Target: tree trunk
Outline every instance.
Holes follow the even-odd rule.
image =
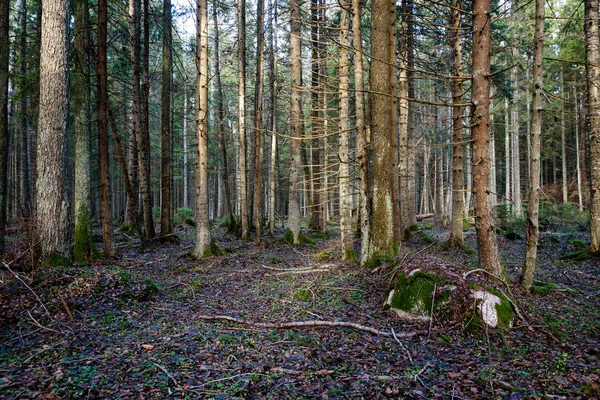
[[[19,52],[20,63],[19,70],[22,84],[19,105],[20,112],[19,123],[19,139],[20,151],[18,152],[17,159],[19,168],[17,170],[19,182],[19,200],[20,213],[25,220],[25,223],[29,226],[28,220],[31,216],[31,192],[30,187],[31,167],[27,160],[30,145],[29,134],[28,108],[27,106],[29,93],[26,93],[26,77],[28,68],[27,41],[27,23],[28,19],[27,0],[21,0],[20,23],[20,37]]]
[[[390,71],[391,97],[391,125],[392,129],[391,136],[392,166],[391,170],[392,176],[392,196],[393,218],[392,224],[394,235],[394,242],[399,245],[401,237],[401,230],[400,195],[398,170],[399,165],[398,108],[398,102],[397,98],[398,90],[398,82],[396,68],[396,53],[397,47],[396,24],[396,0],[391,0],[389,4],[389,49]]]
[[[3,1],[0,5],[0,253],[4,253],[5,245],[6,211],[7,193],[8,159],[7,155],[9,131],[8,130],[8,89],[9,67],[9,1]],[[60,37],[60,30],[55,33],[49,30],[46,34],[58,34],[58,42],[61,42]],[[62,121],[58,120],[59,129],[62,128]],[[62,17],[65,19],[62,23],[66,23],[66,15]],[[66,131],[58,131],[64,135]],[[57,250],[65,250],[58,247]],[[65,9],[67,2],[64,1]],[[50,195],[55,195],[58,193],[53,193]],[[59,242],[59,246],[64,245]],[[51,2],[50,6],[55,5]],[[62,150],[59,146],[58,151]],[[56,2],[60,4],[61,0]],[[66,59],[66,49],[64,49],[65,53]],[[45,42],[47,45],[48,38]]]
[[[271,236],[274,236],[275,223],[276,219],[276,176],[275,171],[276,167],[277,145],[277,61],[278,63],[277,53],[278,49],[277,44],[277,3],[273,0],[271,4],[273,15],[271,21],[271,30],[272,34],[271,41],[271,54],[270,63],[271,77],[270,86],[271,108],[271,131],[271,145],[269,179],[269,231]]]
[[[75,0],[75,39],[74,44],[76,57],[73,95],[75,99],[75,192],[74,196],[75,210],[74,261],[79,264],[87,264],[92,258],[94,248],[92,234],[90,207],[90,146],[91,132],[89,59],[89,10],[87,0]]]
[[[544,0],[536,0],[536,19],[534,41],[533,82],[532,116],[531,121],[530,182],[528,196],[528,208],[526,225],[527,245],[526,256],[522,271],[521,285],[528,291],[532,286],[537,257],[537,248],[539,227],[538,223],[539,215],[540,181],[540,137],[542,129],[543,94],[543,73],[542,69],[543,57],[545,4]]]
[[[349,79],[349,57],[348,53],[349,43],[349,39],[350,19],[348,10],[350,6],[347,1],[343,1],[340,5],[341,6],[340,27],[340,33],[339,88],[340,110],[339,120],[340,142],[338,155],[340,163],[339,172],[340,192],[340,219],[341,241],[342,252],[344,261],[354,259],[352,220],[352,205],[350,175],[350,159],[349,155],[350,151],[349,140],[349,95],[348,91]]]
[[[150,148],[149,123],[149,39],[149,0],[143,0],[143,7],[144,23],[143,27],[144,35],[142,68],[143,80],[141,85],[141,103],[138,109],[141,114],[140,121],[140,125],[141,130],[138,136],[138,153],[140,182],[140,186],[142,197],[144,220],[144,226],[147,238],[150,239],[156,236],[152,211],[151,171]],[[133,54],[132,60],[133,82],[133,96],[134,100],[140,97],[140,95],[136,96],[136,89],[139,93],[139,78],[135,78],[136,65],[135,61],[135,54]],[[134,50],[140,46],[135,46],[135,39],[139,39],[139,35],[134,35]],[[135,119],[136,108],[134,104],[134,117]],[[138,51],[138,60],[139,58],[139,50]]]
[[[245,0],[238,0],[237,12],[238,36],[238,125],[239,147],[239,155],[238,159],[240,176],[238,198],[239,196],[241,227],[241,239],[247,239],[249,231],[248,222],[248,209],[247,202],[248,198],[247,189],[246,148],[245,107],[245,71],[246,65],[245,28],[245,12],[246,4]]]
[[[505,201],[507,214],[511,212],[511,156],[511,148],[510,141],[511,137],[510,133],[509,112],[508,98],[505,97],[504,102],[504,117],[505,139],[505,166]]]
[[[69,95],[68,76],[68,31],[69,9],[67,0],[45,0],[43,4],[40,61],[40,95],[37,150],[37,185],[38,191],[36,211],[37,216],[36,227],[43,255],[59,254],[64,257],[69,257],[71,235],[70,214],[67,181],[67,144]],[[5,160],[1,160],[0,169],[6,166]],[[5,176],[5,172],[0,170],[0,176]],[[2,213],[0,219],[4,221]]]
[[[163,7],[163,30],[162,75],[161,116],[162,127],[161,132],[161,235],[165,236],[172,233],[172,164],[171,160],[172,148],[171,115],[171,91],[172,69],[172,31],[171,24],[172,20],[171,11],[171,0],[164,0]]]
[[[107,81],[107,0],[99,0],[98,5],[98,51],[96,63],[96,68],[98,91],[98,107],[97,112],[98,138],[100,177],[101,203],[101,212],[104,252],[104,256],[108,258],[115,255],[111,222],[112,222],[111,207],[110,199],[108,133],[108,104]],[[41,155],[38,149],[38,160]],[[44,109],[40,104],[40,110]]]
[[[184,63],[183,102],[184,100],[183,109],[183,118],[182,135],[183,157],[183,195],[183,208],[189,208],[189,177],[188,172],[189,168],[188,153],[188,136],[187,132],[188,110],[188,99],[187,80],[188,78]]]
[[[208,104],[208,31],[207,0],[199,0],[197,4],[197,34],[196,39],[198,44],[197,49],[197,93],[196,97],[197,139],[198,145],[196,175],[196,236],[194,254],[195,258],[201,258],[211,254],[211,242],[208,209]]]
[[[256,239],[259,241],[262,233],[264,202],[264,189],[263,182],[264,178],[263,159],[263,110],[262,106],[263,94],[263,77],[264,55],[264,0],[257,0],[257,49],[255,95],[255,164],[254,194],[253,198],[254,202],[254,219]]]
[[[463,124],[462,115],[463,111],[463,107],[459,106],[462,100],[462,90],[463,78],[461,73],[462,61],[462,55],[461,16],[459,10],[461,6],[460,0],[453,0],[451,14],[451,51],[453,66],[452,98],[454,105],[452,108],[453,128],[452,190],[452,210],[451,227],[448,242],[449,246],[464,247],[463,222],[464,197],[463,188],[463,144],[462,146]]]
[[[397,167],[393,163],[394,158],[392,153],[392,136],[395,132],[392,122],[392,103],[389,98],[392,94],[390,48],[390,0],[373,0],[372,8],[371,35],[371,55],[372,59],[370,72],[371,100],[371,120],[376,123],[372,124],[373,172],[373,179],[372,183],[373,195],[371,231],[372,235],[370,244],[369,261],[390,252],[396,246],[393,223],[394,217],[393,196],[392,192],[393,188],[392,180],[394,176],[392,170]]]
[[[491,216],[487,196],[490,171],[489,148],[489,112],[490,78],[490,57],[491,27],[490,0],[473,0],[473,76],[472,99],[473,104],[472,117],[475,124],[472,129],[472,142],[473,186],[475,197],[475,218],[479,252],[479,265],[499,280],[505,280],[504,275],[499,259],[495,229]]]
[[[568,188],[567,165],[567,154],[566,131],[566,101],[567,103],[566,89],[564,75],[564,69],[565,68],[561,67],[560,74],[561,78],[562,92],[563,95],[561,111],[561,142],[562,174],[561,178],[562,184],[562,202],[567,205],[568,202]]]
[[[575,144],[576,152],[576,168],[577,180],[578,202],[579,211],[583,211],[582,186],[582,179],[580,157],[581,150],[580,146],[579,137],[579,106],[577,89],[574,86],[573,91],[573,95],[575,110],[574,109],[575,121],[575,136],[576,146]]]
[[[598,0],[586,0],[586,7],[585,23],[586,61],[587,87],[588,88],[589,126],[590,130],[589,135],[590,156],[591,172],[590,176],[591,180],[591,219],[590,223],[591,237],[590,253],[595,255],[600,254],[600,41],[598,25],[599,12],[598,9]]]
[[[301,167],[301,133],[302,129],[301,124],[301,94],[300,90],[301,86],[301,51],[300,46],[301,28],[300,17],[301,19],[300,4],[298,0],[292,0],[291,9],[290,45],[291,65],[290,71],[291,79],[290,129],[290,155],[291,161],[289,183],[288,227],[292,234],[294,244],[299,244],[300,224],[301,220],[300,207],[300,195],[299,191]]]
[[[519,134],[520,128],[518,106],[518,84],[517,67],[515,66],[511,68],[511,79],[513,87],[514,99],[511,110],[512,139],[511,158],[512,164],[511,168],[512,176],[512,185],[513,215],[518,218],[522,217],[521,185],[520,182],[520,163]],[[513,58],[518,59],[519,55],[515,47],[513,47]],[[515,43],[518,39],[514,37]]]

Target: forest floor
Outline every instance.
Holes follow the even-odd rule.
[[[545,294],[526,296],[516,284],[526,244],[520,235],[498,235],[503,262],[513,283],[513,293],[530,325],[517,318],[514,328],[505,334],[493,331],[478,336],[464,333],[461,324],[407,323],[382,307],[391,269],[365,270],[352,263],[340,263],[338,237],[316,238],[316,245],[291,246],[266,236],[263,242],[241,241],[214,226],[213,239],[227,254],[198,261],[185,256],[193,246],[194,229],[186,226],[178,228],[179,244],[153,242],[145,252],[137,253],[134,240],[118,233],[119,259],[96,261],[89,267],[57,267],[38,270],[34,279],[23,270],[3,268],[0,286],[0,397],[9,399],[44,398],[205,398],[222,399],[249,398],[435,398],[458,399],[497,398],[600,398],[600,260],[559,260],[578,250],[588,234],[577,229],[542,232],[540,243],[540,260],[536,278],[555,285],[546,286]],[[455,263],[477,269],[477,255],[455,250],[445,250],[440,246],[448,231],[423,222],[411,241],[403,245],[399,257],[408,263]],[[311,320],[351,322],[398,335],[398,339],[348,327],[332,326],[277,329],[272,324]],[[268,326],[204,319],[200,316],[230,316]],[[474,228],[465,231],[468,246],[476,248]]]

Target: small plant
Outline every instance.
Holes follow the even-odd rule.
[[[587,245],[585,241],[578,239],[574,239],[570,241],[570,243],[575,249],[580,250],[585,250],[587,247]]]
[[[191,226],[195,226],[195,219],[193,210],[189,208],[185,208],[181,207],[183,208],[178,208],[176,212],[173,217],[173,221],[175,225],[183,225],[184,223]]]
[[[312,296],[312,294],[309,289],[304,288],[301,288],[296,290],[293,296],[295,299],[303,301],[309,300]]]

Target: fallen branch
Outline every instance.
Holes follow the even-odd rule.
[[[5,267],[10,272],[33,294],[40,304],[48,316],[50,316],[50,314],[48,310],[43,303],[40,298],[33,290],[18,274],[13,271],[12,270],[9,265],[4,262],[2,262]]]
[[[289,270],[284,272],[280,272],[269,274],[267,275],[270,276],[276,276],[288,274],[296,274],[300,275],[313,273],[326,272],[330,272],[330,270],[328,269],[312,269],[308,270]]]
[[[334,373],[334,371],[332,370],[305,371],[301,371],[289,369],[278,367],[274,367],[269,370],[269,372],[281,373],[291,375],[300,376],[311,375],[315,376],[320,375],[330,375]]]
[[[412,365],[414,362],[410,352],[409,351],[403,344],[399,339],[396,334],[393,328],[391,330],[393,336],[396,341],[400,346],[406,352],[410,362]]]
[[[376,335],[389,337],[393,335],[389,332],[382,331],[375,328],[362,325],[350,322],[338,321],[329,321],[317,320],[299,321],[283,323],[271,323],[255,322],[228,316],[218,315],[214,316],[202,315],[197,315],[196,318],[198,319],[210,321],[226,321],[258,327],[269,329],[290,329],[302,327],[338,327],[349,328],[370,333]],[[418,332],[408,332],[395,335],[399,337],[410,337],[415,336]]]
[[[152,362],[152,364],[164,373],[165,373],[170,380],[172,380],[175,386],[178,386],[178,381],[174,378],[172,374],[171,374],[163,367],[155,362]]]

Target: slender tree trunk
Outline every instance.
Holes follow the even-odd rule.
[[[20,150],[17,155],[19,167],[17,171],[18,175],[20,191],[19,204],[21,214],[26,221],[31,217],[31,195],[29,178],[31,174],[30,169],[31,167],[27,161],[28,149],[30,147],[28,126],[29,126],[27,105],[29,93],[26,93],[25,77],[26,77],[28,68],[27,41],[27,23],[28,19],[27,0],[21,0],[20,23],[20,40],[19,49],[20,59],[19,72],[22,84],[19,104],[20,114],[19,120]]]
[[[75,67],[73,95],[76,100],[74,105],[75,109],[75,189],[74,197],[75,211],[74,261],[79,264],[87,264],[92,258],[94,248],[92,234],[90,207],[90,167],[91,163],[90,150],[91,132],[90,93],[90,68],[88,47],[89,43],[89,9],[87,0],[76,0],[74,5],[75,9]]]
[[[343,1],[340,5],[341,6],[340,29],[340,58],[339,87],[340,109],[339,121],[340,137],[340,142],[338,155],[340,163],[339,172],[340,187],[339,191],[340,195],[340,214],[341,244],[343,257],[343,261],[355,258],[353,246],[352,213],[350,171],[349,167],[350,161],[349,154],[350,150],[349,141],[349,95],[348,91],[349,79],[349,39],[350,19],[348,10],[350,6],[347,1]]]
[[[102,227],[104,251],[104,256],[108,258],[113,257],[115,253],[112,228],[111,224],[112,220],[110,196],[108,133],[108,104],[107,81],[107,0],[99,0],[98,5],[98,51],[96,63],[96,68],[98,91],[98,100],[97,119],[100,177],[101,203]],[[41,156],[38,150],[38,160]],[[40,103],[40,110],[43,108]]]
[[[495,150],[495,143],[494,120],[494,113],[490,111],[490,176],[490,186],[489,201],[492,212],[496,211],[497,201],[497,174]],[[493,86],[490,90],[490,99],[494,99]],[[492,104],[489,108],[493,109]]]
[[[511,70],[511,79],[513,86],[513,91],[515,100],[511,110],[512,135],[511,142],[512,146],[511,151],[512,159],[511,157],[512,165],[511,167],[512,177],[513,215],[518,218],[522,217],[521,185],[520,180],[520,159],[519,136],[520,126],[519,122],[518,101],[518,83],[517,68],[515,65]],[[519,55],[515,47],[513,47],[513,58],[518,59]],[[518,40],[516,37],[515,42]]]
[[[223,168],[223,183],[225,195],[224,200],[224,214],[228,216],[230,225],[233,223],[233,209],[231,203],[230,182],[227,149],[227,142],[226,133],[224,127],[224,112],[223,89],[221,78],[220,55],[220,35],[217,14],[217,7],[215,2],[213,14],[215,42],[214,43],[214,72],[216,80],[216,117],[217,135],[219,139]]]
[[[574,109],[575,120],[575,124],[576,158],[577,187],[578,195],[578,206],[580,211],[583,211],[582,186],[582,182],[580,156],[581,151],[579,139],[579,109],[577,89],[574,86],[573,91],[573,95],[575,110]]]
[[[406,240],[410,239],[411,218],[409,215],[409,204],[414,203],[414,198],[411,200],[408,188],[408,169],[409,157],[408,153],[409,127],[409,118],[408,83],[407,58],[408,60],[408,18],[407,1],[405,0],[402,5],[402,27],[401,38],[402,42],[400,58],[399,87],[399,166],[398,170],[400,186],[399,184],[400,196],[399,200],[400,206],[400,225],[401,240]]]
[[[271,20],[271,50],[270,65],[271,75],[270,86],[271,108],[271,148],[270,159],[269,182],[269,232],[271,236],[274,236],[275,223],[276,219],[276,176],[275,171],[276,167],[277,145],[277,64],[278,60],[277,55],[277,5],[276,1],[272,0],[270,4],[273,14]]]
[[[391,91],[392,96],[390,100],[392,103],[391,117],[392,119],[391,123],[392,129],[391,135],[392,155],[392,166],[391,170],[392,176],[392,195],[393,217],[392,223],[395,243],[399,245],[401,238],[401,230],[400,195],[398,170],[399,166],[398,107],[398,102],[397,98],[398,90],[398,82],[396,70],[396,53],[397,47],[396,24],[396,0],[390,0],[389,7],[389,23],[390,27],[388,33],[390,35],[389,42],[390,77]]]
[[[291,160],[290,171],[288,217],[288,226],[293,236],[293,244],[299,244],[300,224],[301,220],[300,205],[300,195],[299,191],[301,167],[301,133],[302,129],[301,124],[301,94],[300,90],[301,86],[301,51],[300,47],[301,25],[300,20],[301,16],[299,0],[292,0],[291,5],[290,51],[291,59],[291,66],[290,70],[291,80],[290,128],[290,156]]]
[[[241,227],[241,235],[242,239],[247,239],[249,231],[248,222],[248,209],[247,202],[248,198],[247,189],[246,148],[245,107],[245,71],[246,65],[245,28],[245,12],[246,4],[245,0],[237,0],[238,48],[238,125],[239,147],[239,155],[238,159],[240,175],[238,198],[239,196]]]
[[[254,202],[254,216],[255,232],[257,240],[259,241],[262,233],[264,202],[264,188],[263,183],[264,179],[263,158],[264,160],[263,149],[263,110],[262,106],[263,94],[263,78],[264,56],[264,0],[257,0],[257,50],[256,71],[255,94],[255,164],[254,194],[253,198]]]
[[[371,55],[372,59],[370,72],[371,100],[371,120],[375,122],[372,127],[373,165],[373,177],[372,186],[373,190],[372,229],[370,259],[389,253],[396,245],[394,238],[393,183],[394,174],[392,170],[397,167],[393,164],[394,157],[392,153],[392,136],[395,132],[392,122],[392,102],[389,98],[392,94],[390,48],[390,0],[373,0],[372,6],[371,37]]]
[[[407,149],[408,156],[407,183],[407,197],[408,201],[406,205],[407,209],[406,216],[407,214],[410,228],[417,224],[415,208],[416,190],[416,156],[414,139],[415,123],[415,116],[414,105],[408,102]],[[414,9],[414,0],[406,0],[406,9],[405,7],[406,23],[407,71],[408,98],[415,98],[415,88],[416,86],[414,77],[415,63],[415,47],[414,42],[415,38],[414,29],[415,24],[413,15]]]
[[[466,165],[466,172],[465,176],[466,184],[464,212],[465,217],[468,217],[470,213],[471,201],[473,192],[472,187],[473,189],[473,170],[472,166],[471,161],[472,148],[470,143],[467,143],[465,147],[465,163],[462,165]]]
[[[322,84],[321,69],[323,46],[321,42],[324,38],[320,34],[320,22],[319,17],[320,13],[318,0],[311,0],[311,49],[312,53],[311,74],[311,94],[312,146],[312,161],[313,204],[311,210],[311,216],[309,225],[311,230],[320,231],[324,230],[321,195],[321,184],[320,149],[321,143],[325,141],[317,137],[323,134],[323,116],[321,99],[324,88]]]
[[[472,157],[473,171],[473,186],[475,197],[475,218],[479,252],[479,265],[499,280],[505,280],[499,257],[495,229],[491,216],[487,195],[490,171],[489,154],[489,116],[491,27],[490,0],[473,0],[473,74],[472,101],[474,105],[472,117],[475,124],[471,130],[473,151]]]
[[[562,182],[562,201],[564,204],[568,203],[568,187],[567,164],[567,155],[566,132],[566,101],[567,103],[566,89],[564,75],[564,69],[565,68],[561,67],[560,76],[561,74],[561,81],[563,97],[562,101],[561,114],[561,142],[562,174],[561,178]]]
[[[182,134],[183,156],[183,208],[189,208],[189,178],[188,171],[189,167],[188,154],[188,139],[187,135],[188,107],[187,72],[185,69],[185,65],[184,63],[183,102],[184,100],[183,109],[183,119]]]
[[[141,102],[138,115],[141,113],[140,124],[141,131],[137,139],[139,152],[138,156],[139,164],[140,185],[142,197],[144,220],[144,225],[147,239],[150,239],[156,236],[152,211],[151,171],[150,148],[149,123],[149,39],[149,0],[143,0],[143,12],[144,20],[143,31],[144,35],[142,69]],[[140,90],[139,83],[139,78],[135,78],[136,65],[135,60],[135,53],[132,57],[133,85],[133,96],[134,100],[141,95],[136,96],[136,90]],[[139,49],[139,45],[135,47],[135,38],[139,39],[139,35],[134,35],[134,52],[136,47]],[[134,104],[134,117],[135,119],[136,108]]]
[[[507,208],[507,212],[510,213],[511,211],[511,158],[510,132],[509,113],[509,109],[508,100],[509,99],[505,98],[504,103],[504,111],[505,145],[505,200]]]
[[[211,243],[208,204],[208,92],[208,29],[207,0],[199,0],[197,4],[197,34],[196,39],[198,44],[197,49],[197,66],[196,123],[198,147],[196,173],[196,235],[194,255],[197,259],[211,254]]]
[[[0,4],[0,253],[4,253],[5,245],[6,212],[7,194],[8,160],[7,154],[9,133],[8,126],[8,89],[9,67],[9,1],[2,1]],[[60,30],[55,33],[50,30],[43,32],[47,35],[58,34],[58,41],[61,42],[60,37]],[[47,246],[53,246],[46,237]],[[59,129],[62,128],[62,121],[59,121]],[[59,242],[57,247],[66,244]],[[66,16],[63,15],[64,23],[66,23]],[[60,251],[65,250],[61,248],[56,248]],[[60,131],[64,135],[66,130]],[[50,5],[55,6],[51,1]],[[45,42],[47,45],[48,38]],[[66,49],[64,49],[65,53],[66,58]],[[50,249],[52,251],[56,249]]]
[[[532,116],[531,123],[531,152],[530,181],[528,197],[528,208],[526,225],[527,245],[526,256],[522,271],[521,285],[528,291],[532,286],[537,257],[537,248],[539,227],[538,223],[539,215],[540,181],[540,148],[542,125],[543,97],[543,74],[542,67],[543,59],[545,4],[544,0],[536,0],[536,19],[534,41],[533,82]]]
[[[454,105],[452,108],[453,128],[453,150],[452,173],[452,210],[451,227],[448,242],[449,246],[464,247],[463,222],[464,196],[463,191],[463,144],[462,146],[463,124],[462,115],[463,111],[463,107],[459,106],[462,100],[462,90],[463,79],[461,71],[462,63],[462,51],[461,18],[460,12],[461,4],[461,0],[453,0],[452,4],[454,8],[450,11],[452,28],[451,35],[451,50],[453,66],[452,96]]]
[[[171,160],[172,146],[171,117],[171,92],[172,70],[172,31],[171,24],[172,20],[171,11],[171,0],[164,0],[163,7],[163,38],[162,79],[161,114],[162,129],[161,130],[161,235],[165,236],[172,233],[172,164]]]
[[[600,41],[598,25],[599,12],[598,7],[598,0],[586,0],[585,29],[586,41],[586,66],[588,97],[590,138],[589,149],[590,147],[591,181],[591,219],[590,223],[591,237],[590,253],[595,255],[600,254]]]

